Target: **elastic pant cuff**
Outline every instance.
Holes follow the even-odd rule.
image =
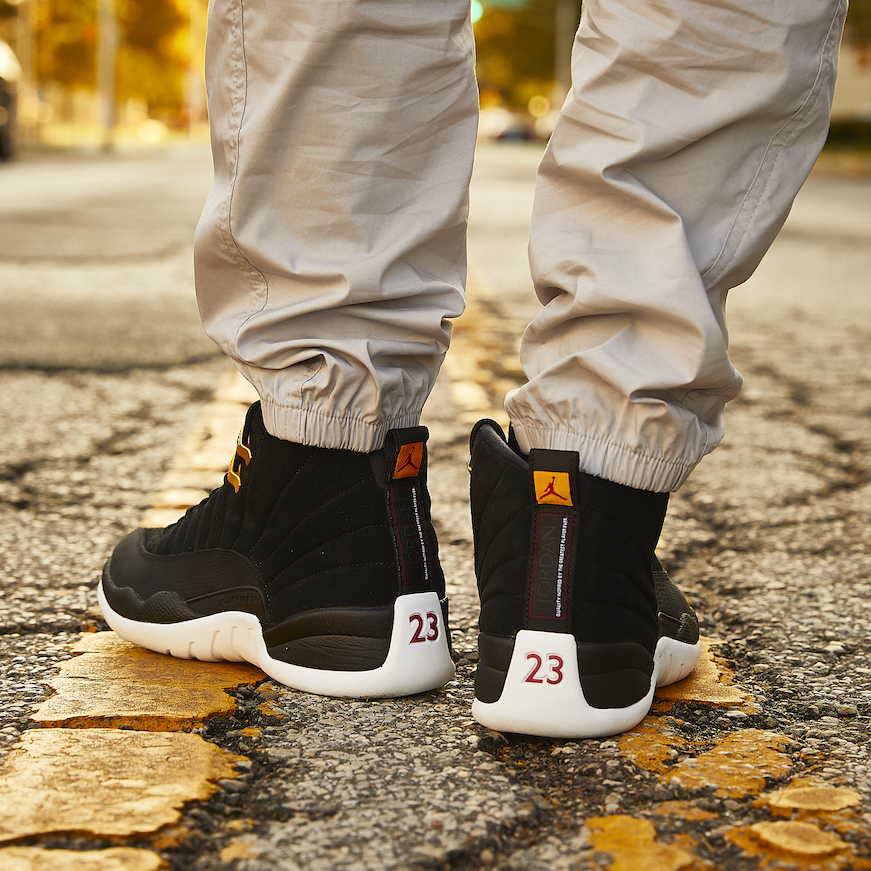
[[[568,432],[543,430],[523,423],[514,423],[513,427],[520,449],[526,454],[533,448],[572,451],[578,451],[580,470],[594,476],[637,489],[663,493],[678,490],[697,463],[647,456],[618,444],[594,437]]]
[[[399,417],[375,423],[350,416],[341,417],[313,409],[281,406],[266,400],[260,400],[265,427],[270,434],[277,438],[301,444],[336,449],[343,449],[366,453],[381,449],[388,430],[416,426],[420,423],[421,410],[411,411]]]

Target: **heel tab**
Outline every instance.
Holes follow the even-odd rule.
[[[496,421],[486,418],[477,422],[471,431],[469,443],[470,445],[470,450],[473,450],[475,442],[483,431],[491,431],[498,436],[501,441],[507,444],[507,440],[501,427]]]
[[[369,455],[375,477],[381,487],[388,487],[397,482],[412,484],[417,479],[426,481],[427,442],[429,435],[428,429],[424,426],[413,427],[389,430],[382,448],[373,452]]]

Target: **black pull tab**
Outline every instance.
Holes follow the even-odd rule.
[[[532,449],[529,457],[530,483],[535,509],[531,533],[530,556],[528,571],[527,598],[528,606],[527,629],[561,632],[570,631],[569,608],[573,567],[573,550],[578,520],[578,454],[574,452]]]
[[[426,447],[427,431],[424,426],[390,431],[385,446],[386,499],[394,534],[402,592],[421,591],[433,583],[434,548],[430,538],[429,518],[423,485],[425,481]]]
[[[410,484],[419,476],[424,467],[426,456],[426,444],[428,433],[426,427],[415,427],[389,431],[385,443],[387,485],[402,484]]]

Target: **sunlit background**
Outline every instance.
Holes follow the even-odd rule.
[[[204,140],[207,135],[203,66],[207,0],[0,0],[0,155],[10,156],[13,135],[21,147],[81,146],[90,147],[161,146],[183,140]],[[490,139],[515,140],[547,139],[568,88],[571,45],[580,14],[580,0],[471,0],[478,48],[478,75],[481,88],[481,136]],[[834,108],[835,138],[867,148],[871,123],[871,0],[853,0],[841,60],[841,72]]]

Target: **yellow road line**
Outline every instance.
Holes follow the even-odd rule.
[[[606,867],[612,871],[688,871],[705,867],[693,853],[673,844],[663,844],[656,840],[657,831],[650,821],[623,815],[587,819],[586,825],[590,832],[589,839],[596,851],[610,854],[613,861]]]
[[[139,647],[121,639],[111,631],[85,635],[72,650],[81,654],[60,664],[60,674],[49,681],[56,693],[39,706],[32,719],[45,726],[66,727],[88,727],[127,726],[134,729],[157,731],[176,731],[197,728],[209,717],[230,715],[236,710],[236,702],[225,690],[266,679],[259,669],[246,664],[175,659]]]
[[[234,369],[226,374],[219,383],[212,401],[206,405],[197,423],[176,452],[170,467],[163,476],[151,501],[152,506],[142,518],[141,525],[145,527],[162,528],[176,521],[185,510],[207,496],[210,490],[220,485],[236,443],[237,436],[243,424],[246,408],[258,398],[254,388]]]
[[[81,654],[61,664],[59,675],[50,681],[56,693],[40,705],[33,719],[42,725],[63,727],[28,731],[10,751],[0,772],[0,841],[14,841],[25,837],[69,833],[121,837],[153,832],[180,819],[184,803],[209,798],[217,788],[216,780],[235,777],[235,764],[243,759],[182,730],[196,727],[211,716],[232,714],[237,704],[224,690],[261,680],[265,675],[250,665],[177,660],[138,648],[109,633],[85,634],[72,651]],[[142,525],[162,526],[175,521],[179,514],[218,485],[253,391],[235,371],[226,376],[164,476]],[[151,871],[164,865],[159,854],[147,850],[109,849],[83,852],[51,849],[7,847],[0,850],[1,867],[25,871],[75,869],[79,871]],[[128,730],[97,728],[105,726],[125,726]]]
[[[165,866],[160,856],[150,851],[132,848],[120,847],[91,851],[81,851],[58,849],[47,849],[36,847],[9,847],[0,849],[0,867],[5,871],[155,871]]]
[[[749,700],[746,695],[735,683],[735,676],[725,663],[716,657],[713,649],[719,642],[709,638],[701,637],[700,642],[702,650],[700,660],[694,671],[685,679],[669,686],[658,688],[656,692],[657,710],[669,710],[674,702],[698,703],[716,706],[736,706],[746,704]]]
[[[242,760],[196,735],[182,732],[150,732],[101,729],[33,729],[25,733],[9,754],[0,775],[0,841],[10,841],[32,836],[60,833],[82,833],[106,837],[150,833],[179,820],[184,803],[207,798],[217,790],[216,780],[233,777],[235,763]]]

